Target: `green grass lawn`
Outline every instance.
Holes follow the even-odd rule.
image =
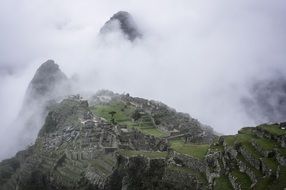
[[[101,105],[99,105],[91,107],[92,112],[96,115],[104,118],[108,121],[111,122],[111,120],[112,116],[111,116],[110,112],[116,112],[114,115],[114,117],[115,121],[119,123],[133,120],[131,118],[132,113],[136,109],[132,106],[128,106],[126,105],[122,102],[112,102],[112,103]]]
[[[203,159],[207,152],[209,147],[209,144],[190,144],[184,143],[184,141],[180,139],[175,139],[177,140],[172,140],[170,141],[171,147],[174,150],[180,153],[186,154],[194,157],[199,159]]]
[[[231,184],[227,176],[226,175],[222,175],[221,177],[215,179],[215,183],[214,190],[231,190],[233,189]]]
[[[136,109],[134,106],[130,105],[126,105],[125,103],[121,102],[112,102],[110,103],[91,107],[92,112],[96,115],[102,117],[111,123],[112,116],[111,116],[110,112],[116,112],[114,115],[114,119],[118,124],[125,125],[129,128],[135,128],[142,132],[143,134],[150,135],[157,137],[165,137],[169,134],[159,129],[154,126],[150,117],[148,114],[144,116],[139,120],[137,121],[133,121],[132,119],[132,115]]]
[[[147,135],[151,135],[157,137],[165,137],[169,135],[163,131],[156,128],[138,128],[141,132]]]
[[[146,157],[155,159],[158,158],[166,158],[167,156],[167,152],[153,151],[141,151],[129,150],[121,149],[120,151],[119,149],[119,154],[123,155],[124,156],[131,157],[135,156],[139,156],[141,155]]]

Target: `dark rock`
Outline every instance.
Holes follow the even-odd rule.
[[[128,38],[128,40],[132,41],[138,38],[141,38],[142,36],[141,31],[140,33],[132,17],[129,13],[124,11],[120,11],[112,16],[109,21],[107,21],[100,31],[101,34],[112,32],[112,31],[117,29],[117,28],[113,26],[117,24],[115,23],[118,22],[119,26],[119,28],[124,35]]]
[[[58,65],[52,60],[48,60],[39,67],[30,83],[26,93],[26,102],[29,103],[35,101],[43,100],[43,99],[47,101],[63,95],[68,94],[69,87],[68,84],[68,79],[64,73],[60,70]]]

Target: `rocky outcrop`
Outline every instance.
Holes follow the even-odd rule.
[[[26,94],[25,102],[28,104],[34,101],[45,100],[47,101],[64,95],[69,94],[69,90],[68,79],[64,73],[60,70],[58,65],[52,60],[48,60],[42,64],[37,70],[33,78],[30,83],[28,88]]]
[[[170,155],[175,162],[177,164],[191,169],[198,172],[205,172],[206,170],[206,162],[203,160],[198,159],[188,155],[176,152],[177,151],[170,151]]]
[[[126,36],[128,40],[133,41],[138,38],[141,38],[142,36],[142,35],[132,17],[128,12],[123,11],[119,11],[119,12],[115,14],[111,17],[109,21],[107,21],[100,31],[101,34],[104,34],[118,30],[122,32],[124,36]]]

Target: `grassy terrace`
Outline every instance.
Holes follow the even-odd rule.
[[[186,154],[194,157],[199,159],[203,159],[207,152],[209,147],[209,144],[188,144],[184,143],[184,141],[180,139],[170,140],[171,148],[174,150],[180,153]]]
[[[254,138],[254,136],[249,134],[239,133],[241,134],[236,135],[232,135],[224,136],[224,141],[227,145],[232,146],[237,142],[240,143],[244,144],[242,143],[250,142],[250,140]]]
[[[225,175],[224,175],[220,177],[215,179],[215,183],[214,190],[231,190],[233,189],[231,184],[227,176]]]
[[[257,184],[255,185],[255,189],[267,189],[268,186],[268,189],[274,189],[272,190],[284,189],[286,186],[286,167],[284,166],[282,166],[281,169],[279,179],[275,181],[273,181],[273,179],[269,177],[265,177],[259,180]]]
[[[162,158],[166,158],[167,156],[167,152],[151,151],[140,151],[128,150],[122,149],[118,151],[119,153],[120,154],[124,156],[129,157],[141,156],[141,155],[145,157],[152,158],[150,159]]]
[[[281,148],[279,144],[277,144],[277,142],[269,140],[270,139],[264,139],[258,138],[254,140],[263,150],[270,151],[274,149],[277,149],[279,153],[285,156],[286,156],[286,150],[285,148]]]
[[[131,118],[132,114],[135,110],[136,109],[132,106],[128,106],[126,105],[122,102],[113,102],[109,104],[100,105],[92,107],[91,108],[92,112],[99,116],[104,118],[110,122],[112,118],[110,112],[111,112],[113,111],[117,113],[114,116],[115,121],[119,123],[127,121],[131,121]]]
[[[236,139],[237,138],[233,135],[230,135],[226,136],[222,136],[224,137],[224,141],[227,145],[232,146],[233,146]]]
[[[279,125],[278,124],[268,125],[265,124],[263,125],[258,126],[258,128],[262,129],[274,135],[278,135],[278,136],[282,135],[286,135],[286,130],[281,129]]]
[[[90,163],[90,166],[94,168],[100,172],[101,174],[105,176],[111,173],[111,172],[107,167],[106,168],[102,162],[103,162],[103,161],[99,159],[94,159],[96,160],[92,160]]]
[[[237,142],[242,144],[252,142],[250,141],[256,137],[250,134],[239,134],[236,136],[236,140]]]
[[[193,170],[189,168],[176,166],[175,165],[171,165],[167,167],[167,170],[180,172],[181,173],[191,174],[195,176],[198,176],[196,177],[200,180],[199,181],[206,183],[207,183],[206,177],[204,173],[200,173]]]
[[[250,189],[251,184],[251,180],[250,179],[245,173],[241,173],[240,171],[236,170],[234,171],[232,171],[231,174],[236,177],[237,177],[237,182],[241,185],[241,189],[248,189],[246,190]]]
[[[276,171],[278,166],[278,164],[274,158],[262,158],[262,160],[266,165],[268,167],[273,171]]]
[[[259,146],[265,150],[272,150],[274,148],[279,148],[279,147],[276,142],[272,141],[269,140],[264,138],[265,139],[258,138],[254,140]]]
[[[274,180],[269,177],[264,177],[259,180],[258,181],[255,185],[255,189],[259,189],[257,190],[262,189],[267,189],[268,186],[269,188],[269,186],[273,181]]]
[[[136,109],[134,106],[125,104],[126,103],[120,102],[110,102],[112,103],[101,105],[99,105],[91,107],[92,112],[96,115],[102,117],[111,123],[112,117],[110,113],[111,112],[116,112],[114,115],[114,119],[118,124],[125,125],[129,128],[133,128],[137,129],[143,133],[147,135],[151,135],[157,137],[164,137],[169,135],[165,132],[159,129],[154,126],[151,119],[149,115],[143,116],[140,120],[136,121],[132,121],[132,115]]]
[[[240,134],[245,134],[252,135],[254,130],[256,129],[253,127],[243,127],[245,128],[241,128],[238,132]]]
[[[247,161],[246,161],[244,157],[239,153],[237,157],[237,159],[241,161],[246,164],[247,167],[251,169],[254,173],[256,177],[262,177],[263,176],[261,172],[255,168]]]
[[[243,144],[243,149],[244,147],[246,151],[251,154],[254,158],[258,159],[262,157],[252,145],[250,142],[247,142]]]
[[[272,186],[271,186],[273,190],[276,189],[282,189],[284,188],[285,190],[286,184],[286,179],[285,181],[286,177],[286,166],[280,166],[280,175],[278,180],[274,182]]]
[[[224,149],[225,148],[221,145],[217,145],[211,144],[210,147],[211,150],[214,151],[223,151]]]

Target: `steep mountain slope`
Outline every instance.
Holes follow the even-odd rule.
[[[286,186],[286,138],[286,132],[285,123],[280,123],[282,124],[261,125],[254,128],[252,127],[242,128],[237,135],[225,136],[220,137],[219,141],[211,145],[208,157],[206,157],[209,164],[207,171],[209,178],[214,189],[284,189]]]
[[[32,111],[24,117],[25,125],[29,128],[23,128],[23,136],[38,133],[35,143],[26,149],[17,153],[13,158],[5,160],[0,163],[0,190],[8,190],[12,189],[25,190],[41,189],[45,190],[92,189],[106,190],[111,189],[119,190],[148,189],[230,189],[284,189],[286,185],[286,123],[273,124],[254,127],[243,128],[235,135],[217,137],[212,129],[186,114],[177,111],[160,102],[131,96],[127,94],[117,94],[107,90],[101,90],[88,100],[83,100],[80,95],[68,96],[61,100],[69,91],[69,82],[67,78],[53,61],[47,61],[38,70],[27,91],[26,105],[25,112]],[[39,123],[35,122],[39,114],[47,116],[40,130],[35,130],[31,133],[30,127],[40,127]]]
[[[61,102],[50,107],[50,111],[34,145],[25,150],[20,152],[14,157],[0,163],[0,188],[5,190],[14,189],[24,190],[29,189],[98,189],[248,189],[252,187],[256,189],[281,189],[285,188],[286,154],[285,150],[286,142],[286,136],[285,123],[269,125],[263,125],[253,128],[243,128],[238,135],[215,137],[209,129],[185,114],[179,113],[163,104],[158,102],[132,97],[128,94],[124,95],[116,94],[109,91],[100,91],[89,102],[78,96],[71,96]]]
[[[63,98],[66,94],[70,94],[70,90],[71,90],[68,78],[66,76],[60,69],[58,65],[52,60],[48,60],[42,64],[37,70],[27,89],[23,103],[21,108],[15,120],[12,124],[14,128],[20,131],[14,131],[16,140],[15,139],[15,144],[10,144],[4,147],[13,150],[20,150],[30,144],[34,142],[47,114],[47,107],[53,104],[57,101]]]
[[[121,31],[124,36],[129,40],[132,41],[138,38],[141,38],[142,36],[142,35],[133,19],[133,17],[127,12],[123,11],[119,11],[119,12],[115,14],[111,17],[109,21],[107,21],[101,29],[100,32],[101,34],[105,34],[116,31]]]
[[[181,186],[182,179],[173,177],[180,173],[179,168],[171,166],[167,158],[171,155],[168,151],[173,146],[184,153],[186,148],[192,148],[196,152],[189,151],[188,153],[195,156],[198,164],[207,150],[206,142],[212,141],[213,135],[204,135],[204,131],[199,122],[179,113],[160,103],[132,97],[128,95],[120,95],[112,94],[112,98],[107,102],[94,101],[103,97],[98,95],[91,101],[93,105],[89,106],[88,102],[76,95],[64,100],[60,103],[50,107],[50,111],[34,145],[24,151],[19,153],[13,158],[2,162],[0,172],[2,189],[86,189],[90,188],[99,189],[119,189],[123,188],[132,189],[143,183],[142,189],[157,187],[171,189]],[[201,176],[201,172],[198,167],[194,174],[185,178],[193,180],[188,185],[202,186],[204,178]],[[152,114],[157,114],[161,111],[161,124],[155,124]],[[169,143],[178,138],[183,140],[173,143],[182,143],[173,145]],[[135,119],[138,112],[140,108],[139,118]],[[173,121],[168,123],[168,118]],[[186,140],[188,145],[183,144]],[[144,168],[144,173],[140,168]],[[205,150],[199,150],[200,147]],[[157,180],[153,177],[157,176]]]
[[[48,60],[42,64],[37,70],[34,76],[29,85],[26,93],[25,104],[29,104],[34,102],[32,101],[37,101],[37,103],[40,101],[46,101],[57,98],[57,97],[62,96],[68,93],[69,86],[68,83],[68,79],[65,74],[61,71],[58,65],[52,60]]]

